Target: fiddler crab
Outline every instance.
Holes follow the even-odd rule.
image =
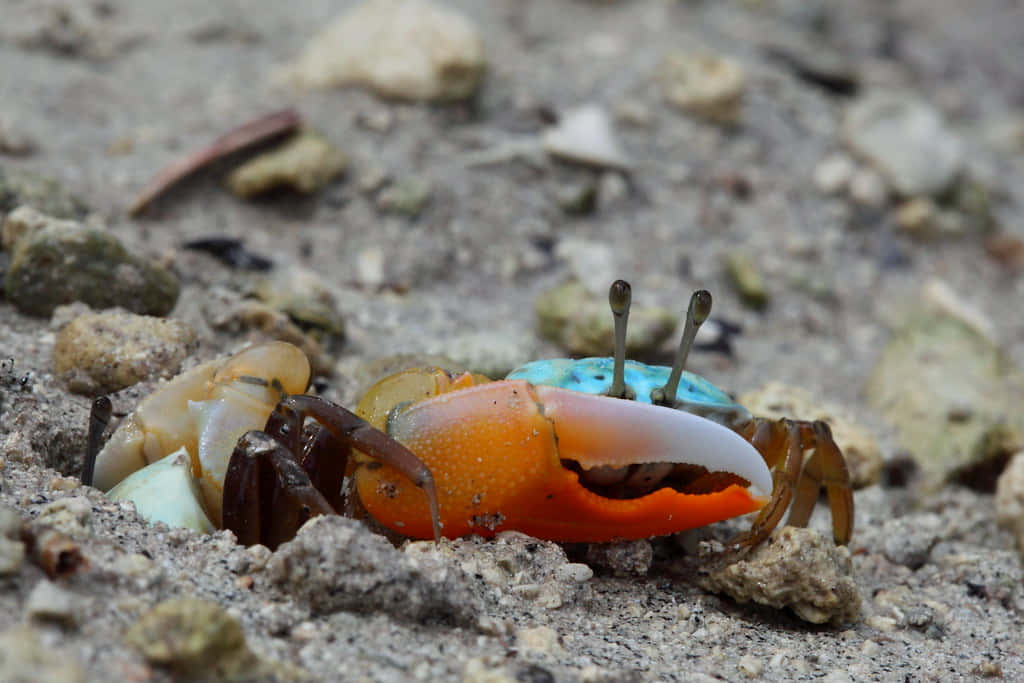
[[[309,361],[297,347],[279,341],[261,344],[185,372],[141,402],[102,449],[91,447],[85,474],[113,499],[132,500],[144,518],[203,531],[230,528],[242,544],[262,543],[272,548],[292,538],[302,523],[319,514],[370,515],[386,527],[408,537],[440,539],[513,530],[555,541],[598,542],[665,535],[760,510],[751,528],[728,546],[739,550],[763,542],[791,506],[788,525],[805,526],[824,486],[830,504],[835,542],[845,545],[852,535],[853,505],[848,467],[825,422],[758,419],[705,379],[683,369],[698,329],[711,311],[710,293],[694,292],[673,368],[625,361],[626,326],[631,296],[628,282],[613,283],[609,297],[615,320],[615,358],[557,359],[530,362],[498,381],[470,373],[452,374],[436,368],[407,370],[379,381],[352,411],[305,392],[310,379]]]

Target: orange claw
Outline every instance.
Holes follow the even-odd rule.
[[[763,459],[749,443],[727,428],[685,412],[545,386],[534,386],[522,380],[505,380],[444,393],[416,403],[388,419],[388,433],[418,455],[434,474],[444,536],[452,538],[472,533],[489,536],[508,528],[546,539],[568,541],[602,541],[643,538],[694,528],[761,509],[771,492],[771,476]],[[749,488],[732,482],[716,493],[691,494],[664,488],[634,499],[609,499],[582,486],[577,472],[562,465],[564,459],[576,461],[581,469],[655,462],[694,463],[715,471],[727,471],[752,484]],[[369,463],[355,470],[355,484],[365,509],[381,523],[407,536],[432,538],[432,527],[425,494],[390,466]]]

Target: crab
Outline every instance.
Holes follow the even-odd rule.
[[[728,547],[744,549],[764,541],[791,506],[788,525],[806,526],[823,487],[831,506],[834,541],[845,545],[852,535],[853,503],[847,465],[825,422],[758,419],[707,380],[683,369],[698,329],[710,313],[711,297],[704,289],[693,294],[674,367],[669,368],[625,360],[626,327],[631,296],[628,282],[614,282],[608,294],[615,321],[615,358],[558,359],[530,362],[498,382],[470,373],[450,373],[437,368],[407,370],[381,380],[366,393],[354,412],[305,392],[310,366],[303,353],[289,343],[271,342],[246,349],[225,361],[208,362],[184,373],[143,401],[85,468],[112,498],[132,500],[146,519],[208,531],[220,527],[231,529],[242,543],[275,546],[290,539],[305,521],[317,514],[370,515],[382,525],[407,537],[435,539],[516,530],[548,540],[600,542],[665,535],[758,511],[750,530],[733,539]]]

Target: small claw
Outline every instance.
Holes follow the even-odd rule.
[[[133,473],[108,492],[107,496],[114,501],[133,501],[139,514],[150,523],[162,522],[172,527],[183,527],[206,533],[212,533],[215,529],[201,506],[199,486],[192,474],[191,459],[187,451],[183,448],[166,457]]]

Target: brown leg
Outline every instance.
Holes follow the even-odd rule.
[[[278,409],[291,409],[303,419],[313,418],[343,444],[367,454],[378,461],[393,467],[409,479],[426,494],[431,513],[435,540],[440,540],[440,519],[434,480],[431,472],[418,457],[404,446],[347,409],[320,398],[307,395],[294,395],[283,398]]]
[[[773,486],[772,497],[758,515],[749,531],[732,539],[728,544],[732,548],[752,547],[764,541],[779,524],[793,497],[793,491],[801,470],[803,455],[801,444],[799,425],[789,420],[780,420],[773,422],[758,422],[750,438],[751,443],[762,455],[770,467],[776,465],[773,470]],[[784,461],[779,467],[776,463],[780,454],[784,454]]]
[[[849,474],[845,459],[833,439],[828,425],[821,421],[812,423],[800,422],[803,448],[813,447],[813,451],[805,465],[799,479],[792,509],[786,524],[803,527],[807,524],[824,485],[829,501],[835,542],[840,545],[847,545],[852,535],[854,506]]]
[[[277,440],[265,433],[253,431],[242,436],[232,455],[224,481],[224,528],[233,531],[242,545],[261,543],[271,549],[295,537],[295,532],[313,516],[334,514],[334,509],[310,481],[308,476],[285,448]]]

